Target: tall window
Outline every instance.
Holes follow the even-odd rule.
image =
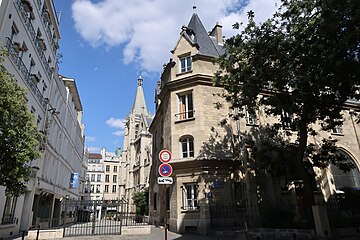
[[[192,93],[188,93],[186,94],[178,95],[178,115],[177,113],[178,120],[182,120],[192,118],[194,117],[193,100]]]
[[[105,182],[107,182],[108,184],[109,180],[109,175],[107,175],[109,174],[105,175]]]
[[[112,188],[112,193],[116,193],[116,185],[113,185]]]
[[[181,73],[189,71],[193,70],[192,69],[192,60],[190,56],[188,56],[180,58],[180,71]]]
[[[181,138],[180,143],[181,154],[181,158],[195,157],[194,156],[194,145],[193,138],[190,136],[185,137]]]
[[[289,129],[291,128],[292,120],[292,119],[289,113],[283,110],[282,109],[281,118],[281,122],[284,129]]]
[[[184,184],[182,187],[183,205],[182,209],[183,208],[185,210],[193,210],[197,209],[198,205],[197,198],[197,192],[198,188],[197,184]]]
[[[101,174],[97,174],[97,182],[101,182]]]
[[[106,165],[106,172],[110,172],[110,165]]]
[[[95,180],[95,174],[91,174],[91,181],[94,182]]]
[[[113,175],[113,183],[117,183],[117,175]]]
[[[117,172],[117,166],[114,166],[113,168],[113,172]]]
[[[8,224],[15,223],[15,219],[14,215],[16,206],[17,198],[11,197],[6,197],[6,199],[4,209],[3,216],[1,224]]]
[[[105,185],[104,190],[105,193],[108,193],[109,191],[109,185]]]
[[[347,172],[345,172],[338,167],[334,165],[331,165],[331,169],[335,184],[336,189],[341,190],[339,189],[346,188],[360,188],[360,172],[356,165],[355,164],[356,167]],[[346,153],[340,150],[339,149],[338,154],[344,155],[347,159],[347,161],[354,163],[354,162],[350,156]]]
[[[341,134],[343,133],[342,129],[342,125],[337,125],[333,127],[332,132],[332,133],[337,134]],[[331,121],[334,123],[341,123],[342,121],[342,119],[335,119]]]
[[[90,193],[94,193],[94,185],[91,185],[90,188]]]
[[[100,193],[100,185],[96,185],[96,193]]]
[[[258,125],[258,119],[256,115],[256,113],[250,113],[247,107],[245,107],[245,114],[246,120],[246,124],[251,125]]]

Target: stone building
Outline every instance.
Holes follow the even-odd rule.
[[[149,127],[152,120],[152,114],[147,109],[143,88],[143,80],[141,76],[139,76],[136,94],[132,108],[131,108],[129,116],[126,117],[122,156],[121,171],[122,171],[120,183],[123,190],[120,197],[126,199],[132,206],[132,197],[134,192],[140,191],[149,186],[149,176],[152,159],[152,137],[149,131]],[[133,207],[130,211],[136,211]]]
[[[172,164],[174,184],[170,185],[158,185],[157,180],[160,161],[154,157],[150,174],[149,207],[150,223],[157,225],[166,223],[172,232],[197,232],[205,235],[214,227],[244,226],[244,218],[249,223],[257,224],[253,220],[259,215],[258,204],[266,196],[270,201],[284,198],[295,203],[299,200],[295,187],[298,182],[295,175],[292,179],[274,179],[267,177],[260,179],[269,188],[257,189],[259,179],[254,171],[242,171],[243,166],[236,156],[240,148],[234,148],[239,141],[241,134],[266,123],[279,121],[273,117],[267,117],[261,108],[255,115],[248,113],[244,107],[244,117],[236,121],[228,118],[229,109],[225,99],[219,97],[223,89],[213,86],[212,78],[218,68],[213,59],[224,53],[221,26],[217,23],[210,32],[206,31],[198,15],[194,12],[188,25],[181,28],[180,36],[174,48],[169,62],[165,65],[155,93],[156,112],[150,128],[153,138],[153,156],[157,156],[161,150],[166,149],[172,153],[172,160],[168,163]],[[359,111],[359,102],[349,101],[344,108],[344,124],[341,130],[336,128],[333,133],[323,132],[317,137],[311,140],[315,142],[328,135],[339,140],[339,151],[345,154],[356,164],[357,168],[346,174],[338,171],[333,165],[324,170],[317,170],[317,189],[327,198],[336,193],[340,186],[358,187],[360,179],[360,163],[359,126],[354,123],[354,111]],[[250,206],[254,207],[253,211],[248,210]],[[222,108],[216,108],[220,104]]]
[[[28,164],[33,168],[31,179],[27,184],[27,189],[25,194],[17,198],[5,197],[4,188],[0,186],[0,212],[1,216],[0,237],[8,237],[17,233],[21,230],[27,230],[31,227],[38,225],[44,228],[54,226],[60,222],[56,221],[61,215],[61,202],[64,197],[75,198],[79,196],[78,182],[74,181],[70,185],[70,179],[80,175],[84,177],[82,167],[84,126],[82,122],[82,107],[75,80],[58,74],[57,60],[58,42],[60,38],[59,25],[53,1],[49,0],[1,0],[0,5],[0,45],[8,50],[8,56],[4,63],[5,68],[13,75],[19,85],[27,90],[26,94],[27,104],[30,112],[34,114],[38,130],[45,134],[40,145],[42,156]]]
[[[120,190],[121,190],[119,182],[120,176],[120,163],[121,158],[119,152],[119,148],[115,153],[111,152],[107,152],[105,148],[102,148],[100,153],[90,153],[87,151],[86,153],[88,160],[87,176],[86,178],[89,182],[87,186],[90,187],[84,192],[89,192],[89,198],[92,200],[111,200],[120,199]],[[97,218],[101,219],[106,209],[102,209],[101,206],[97,206],[96,213]]]
[[[104,170],[103,191],[103,199],[108,200],[119,199],[120,195],[120,190],[119,181],[120,177],[119,172],[120,174],[120,165],[121,159],[119,153],[119,148],[115,153],[111,152],[106,152],[106,148],[102,148],[101,153],[103,161]]]

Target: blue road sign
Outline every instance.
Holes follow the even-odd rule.
[[[166,163],[164,163],[160,165],[159,168],[159,174],[163,177],[168,177],[172,174],[173,170],[171,165]]]

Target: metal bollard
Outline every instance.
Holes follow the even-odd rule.
[[[37,233],[36,240],[40,239],[39,238],[40,229],[40,225],[37,225]]]
[[[26,239],[25,238],[26,233],[25,229],[22,233],[22,240]]]

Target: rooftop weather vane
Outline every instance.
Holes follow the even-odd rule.
[[[138,78],[138,85],[141,86],[142,86],[142,80],[143,82],[142,75],[142,67],[140,67],[140,70],[138,72],[139,77]]]

